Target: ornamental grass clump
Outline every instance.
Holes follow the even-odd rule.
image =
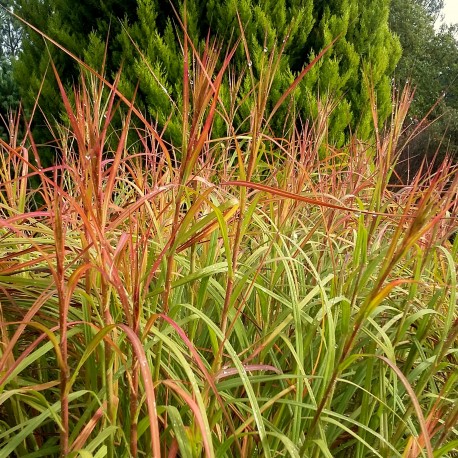
[[[20,137],[20,119],[10,124],[11,143],[1,141],[0,170],[0,457],[127,457],[243,457],[252,456],[453,457],[458,449],[458,328],[456,270],[458,243],[448,241],[456,226],[457,172],[448,159],[432,173],[422,173],[402,191],[394,191],[389,182],[399,153],[397,144],[412,95],[409,87],[395,100],[391,122],[386,129],[379,127],[374,107],[374,143],[359,142],[356,134],[345,148],[336,148],[328,143],[327,124],[333,105],[323,98],[316,119],[297,123],[290,108],[291,126],[280,139],[270,135],[269,122],[308,70],[324,55],[326,48],[299,76],[270,113],[264,105],[282,50],[266,55],[262,73],[252,79],[250,129],[241,133],[232,122],[239,103],[236,79],[229,64],[237,45],[243,46],[250,62],[248,45],[244,39],[222,57],[220,49],[209,42],[200,53],[185,36],[183,43],[184,66],[182,111],[182,143],[172,146],[118,89],[119,75],[111,82],[84,65],[79,86],[69,91],[54,70],[68,121],[53,130],[56,165],[41,169],[39,151],[28,124]],[[228,135],[214,139],[211,128],[216,119],[224,120]],[[232,105],[226,107],[219,96],[224,89]]]

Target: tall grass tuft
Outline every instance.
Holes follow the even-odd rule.
[[[0,457],[216,457],[251,456],[454,457],[458,448],[458,366],[457,261],[458,241],[449,241],[456,228],[457,173],[449,160],[397,191],[389,184],[400,151],[397,146],[412,95],[408,86],[394,103],[390,126],[378,126],[374,107],[375,142],[364,144],[354,135],[346,147],[337,149],[327,143],[327,124],[333,103],[322,101],[316,120],[298,122],[291,107],[291,124],[280,139],[268,129],[274,113],[327,48],[317,57],[269,112],[271,81],[280,61],[281,48],[265,55],[264,72],[251,78],[249,131],[240,132],[233,121],[241,100],[230,60],[237,46],[243,46],[250,63],[249,50],[245,37],[223,56],[219,45],[208,42],[200,52],[183,34],[184,69],[182,103],[175,106],[182,121],[182,144],[173,146],[118,90],[119,75],[111,84],[91,69],[83,69],[79,86],[70,92],[55,73],[68,120],[55,131],[56,165],[43,170],[39,165],[39,149],[27,124],[21,140],[19,118],[10,123],[10,144],[0,139]],[[214,122],[224,122],[228,133],[223,139],[211,136]]]

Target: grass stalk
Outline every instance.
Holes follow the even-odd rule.
[[[411,456],[453,457],[458,442],[456,398],[458,394],[456,280],[458,241],[448,240],[456,228],[457,174],[449,159],[434,169],[428,166],[401,190],[392,185],[411,93],[409,87],[396,98],[389,126],[380,126],[374,106],[374,139],[363,143],[355,133],[342,148],[329,143],[328,122],[338,101],[323,93],[315,119],[296,121],[293,107],[287,108],[291,126],[285,126],[284,138],[272,136],[275,117],[308,72],[317,65],[337,39],[300,71],[284,94],[272,94],[286,44],[260,55],[260,73],[248,64],[257,56],[241,26],[241,37],[225,54],[215,41],[197,45],[190,40],[185,19],[180,24],[183,55],[183,94],[170,104],[181,119],[181,144],[166,143],[167,125],[161,133],[120,89],[121,71],[111,81],[83,63],[80,85],[71,91],[62,82],[52,64],[67,117],[59,126],[49,123],[59,157],[58,164],[43,170],[39,164],[42,146],[35,143],[29,124],[12,115],[9,141],[0,140],[0,456],[80,456],[225,457],[238,456]],[[240,45],[247,57],[246,69],[234,68],[230,60]],[[227,126],[225,137],[216,136],[215,124]],[[68,54],[57,42],[43,37]]]

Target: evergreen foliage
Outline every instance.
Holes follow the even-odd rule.
[[[396,86],[400,88],[409,80],[415,88],[415,95],[410,112],[411,119],[414,124],[428,114],[430,119],[440,118],[418,144],[419,162],[429,149],[431,155],[435,154],[439,144],[442,143],[442,148],[456,154],[458,147],[458,87],[456,83],[458,75],[458,43],[456,38],[457,26],[444,26],[439,30],[435,30],[435,22],[440,15],[443,4],[443,0],[414,0],[407,2],[403,0],[392,0],[390,14],[390,27],[399,37],[403,51],[402,56],[396,69],[395,78]],[[435,106],[434,110],[430,111]]]
[[[294,103],[278,112],[270,126],[278,136],[284,133],[288,110],[294,109],[291,117],[298,113],[304,121],[317,116],[319,99],[333,108],[329,120],[329,139],[337,144],[343,144],[351,131],[357,130],[361,138],[368,138],[372,132],[371,107],[368,87],[375,87],[380,120],[384,121],[391,111],[390,78],[400,55],[398,39],[388,29],[389,0],[333,0],[325,3],[311,0],[272,0],[259,2],[255,0],[189,0],[186,5],[188,33],[196,47],[202,46],[209,36],[228,47],[240,37],[240,23],[243,27],[247,46],[240,45],[232,63],[237,75],[244,75],[239,83],[246,93],[253,89],[252,78],[256,80],[268,64],[271,50],[282,49],[279,71],[275,72],[269,98],[266,102],[267,110],[273,106],[301,69],[338,36],[336,44],[304,79],[294,92]],[[110,79],[121,65],[123,70],[120,88],[128,96],[132,96],[139,82],[137,101],[162,127],[167,125],[167,136],[178,143],[182,136],[176,114],[181,110],[182,86],[182,29],[170,4],[156,0],[103,1],[87,0],[76,3],[65,0],[18,0],[22,17],[98,69],[103,60],[104,44],[107,39],[109,44],[106,72]],[[33,32],[28,32],[15,74],[26,106],[32,106],[49,63],[49,54],[43,39]],[[52,77],[46,76],[39,103],[45,112],[59,114],[57,89]],[[73,83],[76,64],[61,52],[49,49],[64,82]],[[243,98],[233,102],[241,105],[237,114],[235,127],[242,131],[248,129],[244,122],[253,107],[241,102]],[[213,127],[222,133],[227,128],[219,118]],[[220,96],[230,99],[230,87],[227,83]],[[182,2],[175,5],[179,15],[183,18],[185,7]],[[190,73],[198,73],[198,65],[194,62]]]
[[[131,18],[135,20],[136,0],[111,0],[107,1],[89,0],[77,2],[62,0],[16,0],[16,11],[19,16],[62,45],[77,56],[87,60],[89,64],[100,71],[103,62],[104,42],[107,37],[115,37],[122,29],[118,19],[131,13]],[[30,112],[36,101],[37,95],[40,94],[39,102],[41,111],[35,114],[35,133],[37,140],[42,141],[50,138],[46,128],[40,128],[45,122],[40,113],[46,113],[50,121],[61,118],[62,106],[56,83],[50,67],[51,58],[56,66],[63,81],[70,85],[74,84],[78,74],[76,62],[47,42],[37,33],[23,24],[24,36],[22,50],[14,67],[14,74],[26,112]],[[112,69],[120,66],[120,55],[117,51],[116,40],[110,39],[110,52]]]
[[[16,59],[20,49],[22,39],[21,30],[17,23],[8,12],[7,9],[12,9],[14,5],[11,0],[1,2],[0,17],[0,115],[6,123],[7,122],[9,111],[17,108],[19,103],[19,94],[17,86],[13,76],[12,66]],[[3,133],[3,126],[0,126],[0,133]]]

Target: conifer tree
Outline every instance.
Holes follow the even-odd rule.
[[[272,87],[267,107],[272,107],[301,70],[326,46],[339,37],[333,47],[303,80],[294,93],[294,108],[303,119],[316,116],[318,109],[318,96],[334,102],[335,107],[330,117],[329,134],[332,141],[342,145],[350,131],[358,131],[361,136],[368,137],[371,132],[371,112],[369,102],[369,84],[375,87],[381,122],[388,116],[391,105],[390,78],[400,54],[399,42],[388,29],[389,0],[332,0],[325,2],[314,0],[186,0],[188,33],[196,47],[202,46],[209,34],[227,46],[240,36],[239,15],[250,54],[246,55],[244,46],[239,46],[232,63],[235,72],[243,77],[241,99],[251,88],[249,68],[258,77],[272,48],[284,45],[284,51]],[[110,78],[122,63],[121,89],[129,96],[139,82],[138,101],[161,126],[167,123],[169,136],[177,142],[180,137],[180,123],[175,114],[181,109],[182,71],[181,46],[183,35],[170,3],[157,0],[102,1],[92,0],[79,1],[77,6],[68,0],[18,0],[24,17],[91,64],[96,66],[103,54],[104,42],[109,31],[109,57],[106,71]],[[48,63],[48,56],[42,39],[30,32],[30,39],[24,49],[16,73],[23,95],[30,105]],[[75,64],[60,53],[50,50],[64,81],[71,82],[75,77]],[[45,110],[58,99],[51,76],[47,81],[40,100]],[[272,126],[281,136],[287,109],[278,112]],[[241,105],[236,121],[243,122],[251,107]],[[173,2],[182,18],[184,13],[183,1]]]
[[[8,12],[14,6],[12,0],[3,0],[2,5],[5,9],[0,9],[0,115],[6,123],[11,109],[16,109],[19,103],[19,98],[18,89],[13,76],[12,68],[20,49],[22,39],[21,30],[16,21]],[[0,121],[0,134],[4,134],[4,126]]]
[[[110,73],[120,65],[122,58],[116,38],[122,28],[118,18],[127,17],[132,21],[136,21],[136,0],[84,0],[76,2],[67,0],[12,0],[15,5],[15,12],[22,18],[84,60],[96,69],[101,70],[106,38],[110,40]],[[61,51],[43,39],[39,34],[22,24],[23,38],[21,51],[13,67],[13,74],[26,114],[29,115],[39,94],[40,110],[36,111],[34,117],[34,132],[35,140],[41,143],[52,140],[42,114],[46,115],[48,121],[59,120],[63,110],[60,96],[50,63],[52,58],[62,80],[70,86],[78,81],[79,69],[75,62]],[[42,158],[44,163],[53,161],[52,152],[48,151],[49,157]]]
[[[250,52],[249,59],[245,54],[244,47],[240,46],[233,63],[239,75],[245,73],[246,82],[241,86],[249,88],[247,66],[252,65],[253,73],[258,74],[265,63],[265,54],[285,40],[286,44],[279,71],[272,87],[270,107],[294,80],[294,75],[324,47],[340,36],[332,50],[304,79],[296,95],[296,108],[303,117],[313,116],[317,110],[317,94],[324,98],[329,97],[338,102],[331,116],[330,138],[341,145],[345,140],[346,128],[358,129],[360,136],[368,138],[372,128],[372,117],[369,99],[369,85],[373,85],[376,92],[380,120],[386,119],[391,109],[391,86],[390,77],[400,55],[399,43],[388,28],[389,2],[384,0],[335,0],[327,2],[278,0],[258,2],[251,0],[211,0],[205,1],[189,0],[187,4],[189,33],[196,43],[204,41],[209,29],[212,34],[226,43],[240,34],[237,12],[243,25]],[[179,100],[181,93],[181,67],[174,57],[178,52],[173,25],[173,17],[169,16],[161,34],[149,26],[156,21],[160,2],[153,0],[139,0],[138,21],[127,32],[144,52],[144,57],[135,56],[134,72],[126,72],[124,80],[125,86],[134,86],[135,82],[134,74],[139,78],[143,89],[163,107],[160,114],[164,119],[170,112],[166,107],[165,87],[174,100]],[[125,39],[125,54],[135,55],[129,40]],[[149,77],[147,67],[155,69],[156,78]],[[240,119],[244,119],[248,113],[241,108]],[[281,118],[277,124],[283,126]]]

